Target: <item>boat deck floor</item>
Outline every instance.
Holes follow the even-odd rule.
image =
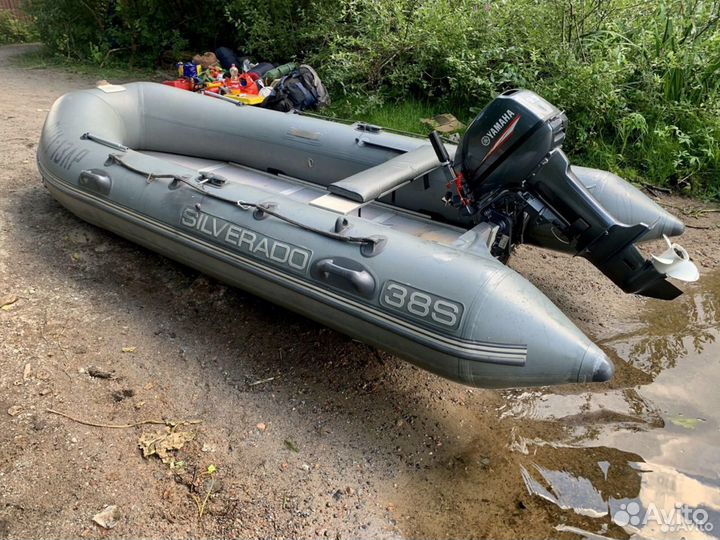
[[[225,178],[232,182],[257,188],[267,192],[284,196],[296,201],[308,204],[329,193],[324,186],[281,175],[272,174],[236,163],[214,160],[182,155],[149,151],[141,151],[143,154],[159,158],[197,171],[212,172]],[[461,228],[432,220],[426,215],[398,208],[378,201],[374,201],[355,210],[352,214],[371,222],[427,240],[451,246],[465,230]]]

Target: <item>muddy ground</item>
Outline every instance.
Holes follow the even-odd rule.
[[[182,537],[382,538],[409,537],[577,538],[576,534],[555,529],[561,522],[598,532],[594,521],[528,494],[520,467],[535,464],[598,478],[592,448],[553,448],[538,444],[530,454],[518,440],[565,441],[568,422],[526,420],[503,414],[519,393],[470,389],[435,377],[400,360],[204,276],[82,222],[58,205],[42,186],[35,162],[36,145],[44,118],[54,100],[67,91],[92,85],[95,81],[54,70],[17,69],[7,60],[23,48],[0,47],[1,102],[0,145],[0,300],[15,301],[0,310],[0,538],[60,537],[147,538]],[[512,264],[550,297],[590,336],[602,341],[633,325],[647,301],[623,294],[586,262],[523,246]],[[720,213],[683,215],[690,227],[683,240],[704,274],[717,267],[720,244]],[[164,429],[163,425],[145,424],[122,428],[96,427],[52,413],[51,409],[90,423],[121,425],[153,420],[177,423],[173,430],[194,435],[168,464],[141,455],[137,439]],[[601,394],[651,381],[653,375],[616,357],[617,374],[612,383],[590,387],[575,385],[548,390],[547,394]],[[118,506],[117,526],[102,530],[91,518],[110,504]],[[638,480],[619,466],[603,481],[617,491]],[[679,212],[706,207],[697,201],[662,196],[659,201]],[[595,414],[574,419],[589,429],[607,419]],[[626,537],[624,530],[612,524],[603,529],[611,536]],[[91,366],[110,373],[110,379],[90,375]]]

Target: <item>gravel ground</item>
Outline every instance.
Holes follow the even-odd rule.
[[[394,357],[224,285],[78,220],[55,202],[41,184],[35,163],[36,145],[43,120],[53,101],[63,93],[94,84],[93,80],[55,70],[17,69],[7,61],[23,47],[4,47],[0,49],[0,77],[4,81],[0,150],[0,300],[17,300],[0,310],[0,538],[79,537],[127,538],[204,537],[352,538],[361,537],[577,537],[554,529],[560,520],[587,527],[590,519],[563,511],[526,492],[520,468],[530,457],[513,449],[519,437],[558,441],[565,430],[561,424],[499,418],[513,394],[467,388],[432,376]],[[644,308],[645,300],[622,294],[585,261],[522,247],[512,264],[551,297],[584,330],[597,339],[612,336]],[[704,272],[718,265],[720,214],[710,213],[686,220],[693,225],[684,241]],[[157,456],[143,457],[137,443],[144,433],[162,441],[164,425],[193,437],[165,464]],[[553,392],[606,392],[650,377],[618,358],[616,379],[607,385],[561,387]],[[540,446],[532,460],[550,466],[583,467],[589,450],[546,451]],[[117,506],[117,526],[105,531],[92,517],[111,504]],[[699,202],[673,197],[660,202],[681,208],[699,207]],[[150,420],[160,423],[127,426]]]

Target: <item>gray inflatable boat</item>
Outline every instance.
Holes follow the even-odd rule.
[[[475,387],[500,387],[607,381],[613,374],[612,362],[554,304],[523,277],[504,265],[515,245],[524,242],[584,256],[626,292],[671,299],[681,292],[666,280],[668,267],[689,261],[645,260],[634,243],[682,233],[684,225],[626,182],[607,172],[571,166],[561,148],[567,119],[558,109],[531,92],[520,90],[502,94],[477,117],[458,146],[442,143],[435,134],[429,140],[390,133],[376,126],[359,123],[348,125],[302,115],[241,106],[153,83],[136,83],[123,86],[108,85],[64,95],[52,106],[43,129],[37,157],[40,173],[52,196],[80,218],[367,343],[392,352],[436,374]]]

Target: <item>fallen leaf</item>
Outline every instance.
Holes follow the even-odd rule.
[[[687,418],[678,416],[676,417],[671,417],[670,419],[671,423],[686,429],[695,429],[702,420],[695,418]]]
[[[191,432],[185,432],[181,431],[175,432],[169,428],[165,428],[165,430],[153,433],[145,433],[140,436],[138,440],[138,444],[141,449],[144,458],[156,455],[161,459],[163,463],[172,463],[174,458],[168,452],[181,449],[187,442],[194,440],[195,435]]]
[[[214,465],[212,464],[208,466],[207,470],[208,474],[212,475],[213,474],[217,472],[217,467]]]
[[[111,529],[117,525],[118,521],[121,516],[118,507],[115,505],[110,505],[97,514],[92,518],[95,523],[100,526],[106,529]]]
[[[298,452],[300,451],[297,445],[292,441],[288,439],[284,440],[285,447],[294,452]]]
[[[112,379],[112,373],[104,370],[95,366],[90,366],[87,368],[87,372],[91,377],[105,379]]]
[[[121,350],[121,352],[126,353],[132,353],[136,352],[137,348],[138,347],[132,346],[130,347],[123,347]]]
[[[10,294],[0,298],[0,309],[5,310],[3,311],[8,311],[12,309],[12,305],[18,301],[18,296]]]
[[[117,390],[110,393],[115,402],[120,402],[128,398],[134,397],[135,393],[133,389],[125,389]]]
[[[19,405],[17,405],[10,407],[7,411],[7,413],[11,416],[16,416],[22,412],[23,411],[23,407]]]
[[[420,122],[429,126],[441,133],[451,133],[459,130],[465,127],[463,123],[459,121],[452,114],[446,113],[437,115],[431,118],[424,118],[420,120]]]

